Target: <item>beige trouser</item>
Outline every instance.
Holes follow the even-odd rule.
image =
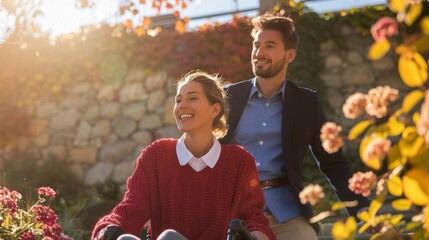
[[[277,221],[271,213],[264,213],[269,219],[270,223],[270,227],[271,227],[278,240],[317,240],[318,238],[316,233],[312,226],[308,222],[305,218],[301,217],[297,217],[290,220],[282,224],[278,223]]]

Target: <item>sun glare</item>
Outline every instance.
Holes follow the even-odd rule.
[[[75,7],[75,0],[47,0],[42,7],[42,10],[44,14],[39,20],[42,30],[48,32],[52,38],[65,34],[72,33],[79,33],[81,26],[92,24],[96,24],[102,21],[106,21],[114,15],[117,10],[117,4],[115,1],[105,0],[100,0],[95,2],[95,7],[80,9]]]

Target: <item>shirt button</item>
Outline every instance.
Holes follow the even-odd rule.
[[[261,98],[262,96],[261,92],[260,94],[259,92],[258,97]]]
[[[268,125],[264,122],[262,124],[262,126],[266,127],[264,126]]]
[[[265,104],[267,108],[268,107],[271,105],[268,103]]]
[[[263,145],[265,143],[262,141],[263,140],[259,141],[259,145]]]

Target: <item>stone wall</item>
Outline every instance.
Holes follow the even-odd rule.
[[[75,84],[66,91],[61,100],[41,100],[35,103],[31,113],[31,129],[32,137],[21,137],[19,143],[20,150],[31,150],[32,154],[43,159],[51,158],[68,164],[81,181],[87,186],[91,186],[110,177],[119,182],[124,182],[133,170],[136,158],[142,149],[156,139],[163,137],[179,137],[172,112],[175,91],[174,80],[169,78],[162,72],[148,76],[140,69],[130,68],[123,82],[115,84],[103,84],[77,79]],[[366,93],[372,86],[389,85],[402,91],[407,87],[400,81],[396,68],[396,61],[392,55],[375,62],[368,60],[367,53],[372,42],[371,38],[358,35],[351,27],[341,25],[338,29],[339,37],[322,43],[320,55],[326,65],[321,77],[327,87],[326,96],[334,111],[330,118],[348,129],[357,121],[345,120],[340,110],[347,96],[358,91]]]
[[[343,134],[347,134],[352,126],[361,120],[366,119],[364,115],[354,120],[346,119],[342,112],[342,106],[348,96],[356,92],[367,93],[369,89],[379,86],[384,86],[388,85],[400,91],[400,98],[402,98],[408,87],[401,81],[397,68],[397,56],[393,54],[389,54],[380,60],[374,61],[368,58],[369,49],[373,41],[371,36],[364,37],[356,33],[352,27],[344,25],[333,27],[332,31],[337,31],[338,38],[328,40],[320,45],[320,55],[324,62],[325,68],[320,76],[327,88],[326,95],[327,100],[332,108],[333,112],[328,120],[333,121],[343,126]],[[356,151],[356,147],[359,142],[352,143],[348,142],[345,147],[345,150]],[[402,101],[398,100],[391,105],[395,110]]]
[[[32,137],[20,137],[19,148],[23,150],[31,149],[32,154],[43,159],[53,159],[65,162],[85,185],[90,186],[98,182],[103,182],[110,177],[119,182],[124,182],[131,173],[134,167],[135,161],[141,150],[155,139],[163,137],[176,137],[180,136],[176,126],[172,111],[175,91],[174,79],[170,79],[162,72],[147,77],[138,69],[130,69],[125,80],[119,84],[108,84],[102,85],[85,81],[79,81],[75,84],[62,96],[61,101],[48,100],[35,103],[31,118],[31,127]]]

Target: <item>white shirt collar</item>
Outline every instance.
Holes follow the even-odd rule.
[[[214,168],[219,159],[220,154],[221,150],[221,146],[218,140],[213,136],[213,145],[211,148],[208,153],[201,157],[202,161],[208,166],[211,168]],[[184,142],[184,139],[185,135],[183,134],[180,139],[178,139],[176,146],[176,153],[179,160],[179,165],[183,166],[189,163],[194,156],[192,154],[187,148]]]

